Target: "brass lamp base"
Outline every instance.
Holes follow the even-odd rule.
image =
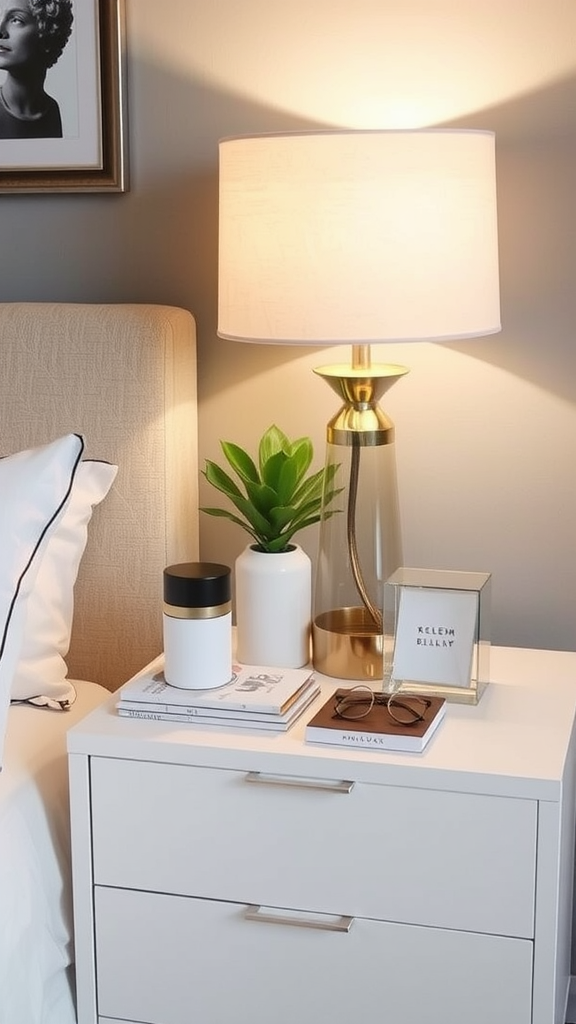
[[[377,631],[373,620],[365,607],[349,607],[330,611],[319,614],[312,623],[312,629],[314,656],[314,667],[323,674],[342,679],[358,680],[372,683],[383,678],[383,635]]]

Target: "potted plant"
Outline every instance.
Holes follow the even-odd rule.
[[[223,454],[236,479],[215,462],[207,459],[204,474],[206,480],[229,500],[233,508],[201,507],[204,513],[225,518],[237,524],[248,533],[252,541],[235,562],[236,617],[239,660],[247,664],[274,665],[281,667],[298,667],[308,662],[311,607],[311,561],[294,539],[297,532],[320,521],[324,489],[324,508],[328,508],[339,491],[332,486],[337,466],[308,474],[314,456],[311,438],[305,437],[292,441],[275,425],[271,425],[259,440],[257,461],[236,443],[221,441]]]

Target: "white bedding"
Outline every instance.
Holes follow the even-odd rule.
[[[55,712],[23,705],[10,707],[4,755],[4,767],[0,775],[0,1024],[75,1024],[72,963],[73,959],[67,758],[65,733],[77,721],[109,696],[109,692],[95,683],[75,683],[77,699],[69,712]]]

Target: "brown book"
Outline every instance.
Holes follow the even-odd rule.
[[[345,719],[336,715],[334,709],[336,698],[347,695],[348,689],[337,689],[307,724],[305,730],[305,740],[310,742],[350,747],[363,750],[421,752],[426,745],[444,717],[446,705],[445,698],[429,696],[425,699],[430,702],[422,720],[411,725],[406,725],[396,722],[389,713],[386,705],[376,704],[365,717],[353,720]],[[398,694],[399,700],[408,695]]]

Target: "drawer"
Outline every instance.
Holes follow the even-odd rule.
[[[271,1024],[311,1024],[377,1020],[411,1024],[531,1024],[531,997],[532,943],[526,940],[398,925],[355,919],[348,932],[247,920],[245,905],[102,888],[95,892],[99,1012],[101,1016],[158,1024]],[[329,918],[314,921],[331,928],[336,922]]]
[[[307,908],[312,911],[522,937],[533,936],[537,805],[532,801],[356,783],[349,793],[305,786],[250,783],[244,772],[92,757],[91,768],[94,880],[100,884],[254,904]]]

